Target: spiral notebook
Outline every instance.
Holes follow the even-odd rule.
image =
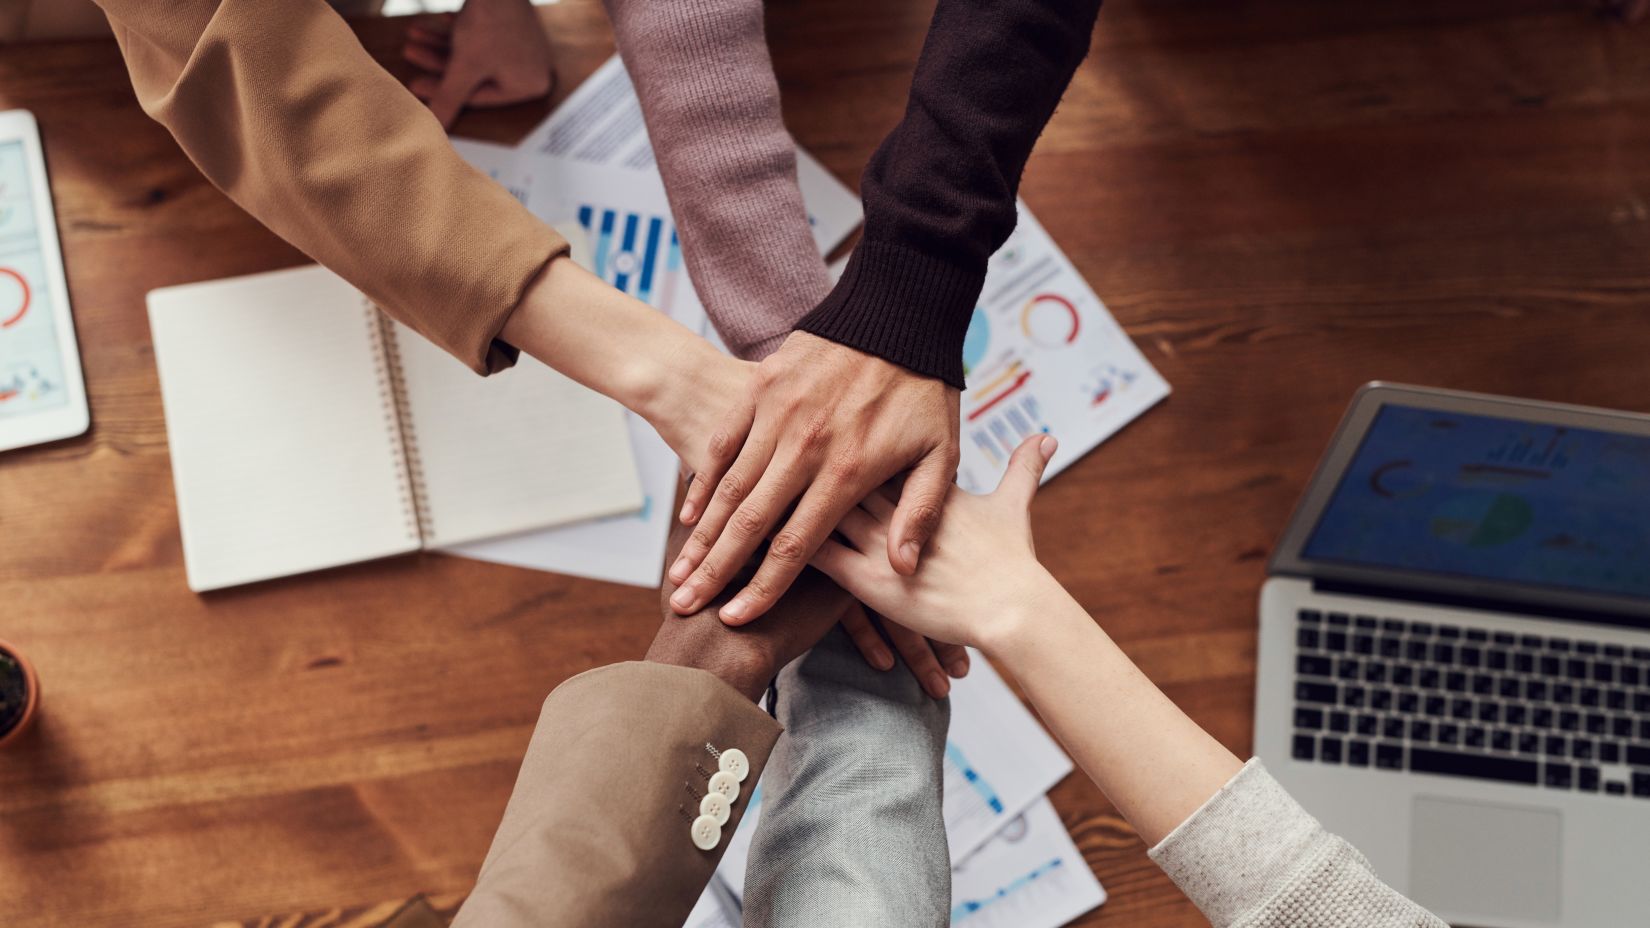
[[[524,355],[514,368],[483,378],[406,327],[383,316],[360,292],[323,267],[308,267],[155,290],[147,297],[177,496],[185,563],[190,589],[203,591],[637,510],[642,497],[622,408]]]

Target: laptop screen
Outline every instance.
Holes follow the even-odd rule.
[[[1385,403],[1380,407],[1301,550],[1300,560],[1496,581],[1568,591],[1650,599],[1650,436],[1629,434]]]

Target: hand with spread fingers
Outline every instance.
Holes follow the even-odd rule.
[[[759,364],[743,402],[730,413],[709,443],[710,466],[696,472],[681,512],[681,521],[695,527],[668,575],[680,587],[669,602],[680,613],[696,612],[726,589],[739,590],[719,612],[725,622],[738,625],[759,617],[777,602],[846,513],[889,478],[907,474],[891,518],[884,558],[902,575],[914,572],[952,485],[958,460],[958,391],[940,380],[915,374],[895,364],[805,332],[793,332],[778,351]],[[769,544],[760,566],[747,582],[734,576],[766,540]]]
[[[428,105],[443,127],[450,128],[463,108],[506,106],[547,96],[555,85],[550,44],[530,0],[468,0],[457,13],[421,20],[409,27],[403,57],[425,73],[412,80],[408,88]]]
[[[949,695],[949,676],[962,678],[969,670],[969,656],[963,647],[935,642],[885,619],[872,620],[862,606],[820,571],[807,568],[775,607],[769,621],[734,627],[719,621],[717,611],[730,594],[726,592],[687,617],[675,615],[669,600],[677,587],[666,578],[661,590],[662,608],[666,618],[646,659],[706,669],[754,699],[778,670],[812,646],[839,620],[867,663],[881,671],[895,670],[895,650],[927,694],[936,700]],[[690,530],[678,523],[666,547],[669,554],[677,553]],[[737,579],[748,578],[760,562],[760,556],[747,562]]]
[[[847,542],[827,541],[811,562],[869,607],[920,634],[944,641],[987,648],[1001,638],[999,624],[1023,615],[1050,589],[1059,589],[1036,559],[1028,510],[1047,464],[1058,445],[1051,435],[1029,437],[1016,449],[998,489],[988,495],[974,495],[955,487],[921,570],[907,577],[892,570],[882,555],[896,508],[884,493],[874,493],[844,519],[838,530]],[[981,564],[992,564],[992,570],[981,573]]]

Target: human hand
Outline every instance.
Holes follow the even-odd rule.
[[[1016,449],[998,489],[989,495],[973,495],[954,487],[920,570],[910,577],[895,572],[882,555],[896,507],[884,492],[872,493],[837,526],[850,545],[828,540],[810,562],[870,608],[929,638],[993,649],[1003,630],[1024,626],[1023,619],[1045,596],[1062,592],[1036,559],[1029,518],[1029,505],[1057,444],[1051,435],[1030,437]]]
[[[958,392],[941,381],[917,375],[887,361],[803,332],[792,332],[780,350],[761,363],[742,401],[736,404],[710,440],[708,465],[696,466],[680,520],[696,527],[668,575],[682,585],[670,602],[679,613],[696,612],[726,588],[763,540],[774,533],[760,568],[720,612],[723,621],[738,625],[762,615],[778,601],[840,520],[866,495],[895,475],[910,470],[898,504],[890,516],[885,558],[901,574],[911,574],[939,518],[958,463]],[[795,510],[781,527],[780,521],[794,502]]]
[[[773,610],[775,620],[742,627],[727,626],[715,614],[725,597],[712,600],[706,607],[689,616],[676,616],[668,601],[676,587],[666,578],[661,590],[662,624],[645,660],[704,669],[755,701],[780,669],[817,643],[849,610],[863,614],[843,590],[818,571],[807,568]],[[666,550],[674,553],[688,536],[689,528],[677,525]],[[755,568],[754,560],[745,570],[745,575]]]
[[[449,129],[464,106],[492,107],[508,105],[547,96],[555,85],[551,49],[542,25],[529,0],[468,0],[456,14],[448,14],[409,25],[403,57],[426,73],[412,80],[408,88],[428,105],[443,127]]]
[[[692,474],[714,465],[706,438],[714,432],[726,410],[741,401],[748,392],[757,370],[757,364],[724,355],[697,337],[704,350],[672,352],[667,369],[651,377],[657,385],[640,405],[641,414],[680,458],[685,473]],[[669,552],[677,552],[689,533],[684,529],[670,541]]]
[[[755,699],[783,666],[814,645],[830,628],[829,618],[836,615],[866,661],[881,671],[892,670],[895,662],[888,645],[862,607],[834,583],[812,568],[803,573],[774,610],[775,620],[746,626],[726,626],[715,617],[723,596],[692,616],[677,617],[667,603],[676,586],[666,579],[660,593],[665,620],[646,659],[705,669]],[[933,699],[947,696],[950,684],[941,663],[957,678],[966,674],[970,666],[967,651],[959,646],[938,644],[885,620],[881,623],[909,670]],[[688,527],[676,525],[666,550],[674,555],[688,535]],[[746,570],[754,570],[754,559]]]
[[[841,624],[856,648],[871,666],[883,671],[892,670],[895,660],[889,649],[890,641],[903,659],[908,670],[930,696],[938,700],[949,694],[950,678],[961,678],[967,675],[971,661],[965,648],[960,645],[932,640],[882,616],[873,618],[861,604],[855,603],[843,616]]]

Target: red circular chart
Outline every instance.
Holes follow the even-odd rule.
[[[1076,342],[1080,329],[1080,319],[1077,309],[1069,299],[1054,293],[1043,293],[1032,297],[1021,309],[1021,327],[1025,335],[1034,342],[1048,348],[1058,347]]]
[[[31,300],[31,291],[27,282],[19,272],[5,267],[0,267],[0,328],[8,328],[21,321],[29,309]],[[15,282],[17,295],[13,296],[10,292],[13,288],[7,285],[7,280]]]

